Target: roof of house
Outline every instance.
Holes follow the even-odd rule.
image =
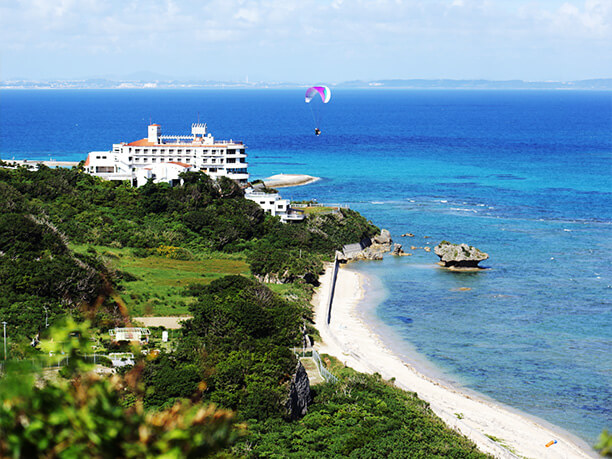
[[[88,166],[90,163],[90,155],[89,153],[84,164],[84,166]]]
[[[157,144],[150,142],[149,142],[147,138],[145,138],[126,144],[129,146],[154,146]]]
[[[173,164],[181,166],[185,168],[191,168],[192,166],[192,165],[182,162],[181,162],[170,161],[165,164]]]

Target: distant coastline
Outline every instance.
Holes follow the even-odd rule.
[[[149,90],[162,89],[299,89],[309,87],[308,83],[290,82],[265,82],[198,80],[178,80],[163,76],[152,75],[148,78],[104,78],[48,80],[7,79],[0,81],[0,90],[71,89],[145,89]],[[376,89],[447,90],[612,90],[612,78],[595,78],[582,80],[552,81],[498,80],[470,79],[403,79],[357,80],[328,84],[335,89]]]

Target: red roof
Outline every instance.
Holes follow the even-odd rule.
[[[84,166],[88,166],[90,163],[90,155],[89,153],[84,164]]]
[[[158,124],[150,124],[150,126],[161,126]]]
[[[188,168],[192,167],[192,165],[186,163],[180,162],[179,162],[170,161],[166,163],[169,164],[175,164],[183,167]]]
[[[127,144],[129,146],[155,146],[156,144],[149,142],[147,138],[143,138],[145,139],[138,140]]]

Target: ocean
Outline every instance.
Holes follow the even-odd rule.
[[[283,197],[349,205],[383,228],[413,256],[357,264],[353,267],[379,280],[383,292],[368,316],[374,327],[384,328],[389,345],[401,355],[416,353],[449,381],[560,426],[593,444],[602,429],[612,426],[612,92],[591,91],[482,91],[334,90],[329,104],[319,107],[321,136],[315,136],[313,117],[303,98],[303,89],[291,90],[150,90],[4,91],[0,93],[0,154],[2,158],[80,160],[90,151],[110,149],[112,143],[143,138],[150,120],[162,125],[162,134],[188,133],[191,123],[201,120],[218,139],[242,140],[248,145],[249,169],[253,179],[280,173],[310,174],[323,179],[311,185],[281,190]],[[438,257],[422,248],[433,247],[442,240],[473,245],[490,254],[478,273],[446,272],[437,266]]]

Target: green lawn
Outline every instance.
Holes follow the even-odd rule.
[[[335,212],[339,210],[338,207],[316,206],[311,206],[307,207],[299,208],[299,209],[304,211],[305,214],[325,214]]]
[[[92,248],[113,268],[133,276],[136,280],[123,280],[119,282],[119,292],[126,304],[131,316],[163,316],[189,314],[188,306],[195,298],[182,295],[182,290],[190,284],[207,284],[218,278],[232,274],[249,275],[249,267],[244,259],[228,258],[219,253],[220,258],[208,258],[201,260],[176,260],[161,256],[151,256],[144,258],[135,257],[131,248],[113,248],[97,246]],[[72,248],[78,252],[87,252],[91,246],[76,246]]]

